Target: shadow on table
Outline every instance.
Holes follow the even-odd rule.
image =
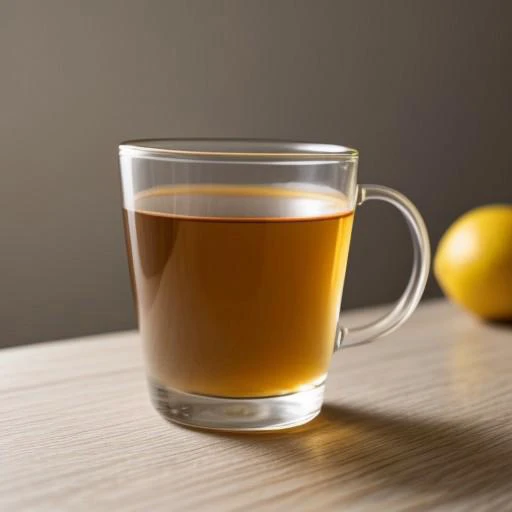
[[[269,459],[279,463],[279,459],[293,460],[301,471],[323,472],[325,479],[333,482],[347,480],[361,479],[377,482],[380,488],[403,486],[417,492],[429,492],[448,493],[451,499],[493,491],[497,492],[512,488],[512,440],[497,431],[453,422],[437,422],[387,414],[351,407],[325,404],[319,417],[306,426],[282,433],[257,435],[213,434],[225,436],[238,443],[254,445],[269,452]]]
[[[500,319],[496,320],[489,320],[485,322],[485,324],[498,329],[505,329],[512,330],[512,319]]]

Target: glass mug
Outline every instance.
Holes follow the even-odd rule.
[[[130,141],[119,145],[124,208],[124,219],[134,296],[153,403],[165,418],[188,426],[229,430],[272,430],[300,425],[314,418],[321,410],[326,377],[332,354],[341,347],[363,344],[394,330],[409,317],[418,304],[426,284],[430,260],[429,240],[424,222],[413,204],[399,192],[378,185],[357,185],[358,151],[337,145],[248,140],[163,139]],[[355,207],[367,201],[377,199],[389,202],[402,211],[412,236],[414,259],[412,273],[405,291],[391,312],[369,325],[347,329],[338,321]]]

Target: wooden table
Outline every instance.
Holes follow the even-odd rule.
[[[464,511],[512,511],[512,326],[483,324],[442,301],[426,302],[406,325],[387,338],[370,345],[343,351],[334,356],[323,413],[309,425],[287,433],[243,435],[204,433],[171,425],[159,417],[148,402],[137,333],[128,332],[0,350],[0,511],[169,511],[198,510],[237,511],[272,510],[327,510],[391,512],[429,510]],[[348,325],[375,317],[375,309],[345,315]]]

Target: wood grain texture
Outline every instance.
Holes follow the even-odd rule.
[[[512,326],[482,324],[442,301],[425,303],[406,325],[383,341],[335,354],[328,381],[326,400],[322,415],[307,426],[283,434],[237,435],[204,433],[173,426],[156,415],[148,401],[136,333],[123,333],[0,351],[0,511],[74,511],[275,510],[413,511],[428,510],[455,511],[512,511]],[[376,309],[345,315],[349,325],[375,317]]]

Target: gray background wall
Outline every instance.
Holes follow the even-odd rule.
[[[116,146],[121,139],[158,136],[224,136],[281,138],[343,143],[361,150],[360,181],[382,183],[402,190],[417,204],[427,220],[434,248],[442,232],[456,217],[476,204],[512,200],[511,158],[512,30],[512,1],[361,1],[237,1],[5,0],[0,3],[0,156],[1,240],[0,346],[38,341],[133,327],[134,323],[121,222]],[[345,308],[388,301],[397,297],[405,283],[411,256],[407,232],[398,215],[384,205],[369,204],[358,211],[344,302]],[[439,293],[433,280],[428,287],[427,296]]]

